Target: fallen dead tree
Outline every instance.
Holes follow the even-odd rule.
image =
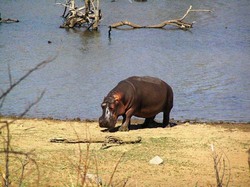
[[[196,10],[192,10],[192,6],[190,6],[188,10],[186,12],[182,17],[178,19],[168,20],[162,22],[158,24],[152,25],[148,25],[144,26],[133,23],[129,21],[121,21],[113,24],[109,26],[109,35],[110,33],[112,28],[120,28],[120,30],[122,26],[128,26],[134,29],[145,28],[163,28],[168,25],[176,26],[177,28],[185,30],[192,28],[192,26],[194,22],[190,23],[184,21],[184,20],[190,12],[211,12],[211,10],[200,10],[202,9]]]
[[[140,137],[135,138],[137,139],[130,139],[132,138],[127,139],[123,139],[119,137],[113,136],[106,136],[105,139],[74,139],[58,138],[54,138],[49,141],[52,143],[67,143],[71,144],[82,143],[102,143],[102,145],[101,149],[106,149],[110,147],[119,145],[128,144],[133,144],[140,143],[142,138]]]
[[[63,17],[65,18],[65,22],[59,27],[62,28],[72,28],[76,26],[79,26],[86,25],[88,30],[89,29],[92,28],[92,29],[97,30],[98,28],[99,22],[101,18],[101,11],[99,8],[99,0],[84,0],[84,6],[78,7],[76,5],[74,0],[66,0],[66,2],[65,4],[61,3],[56,3],[56,4],[64,6],[64,12],[62,16]],[[68,13],[67,11],[68,9]]]

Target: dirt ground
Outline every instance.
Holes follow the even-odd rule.
[[[250,173],[248,159],[248,151],[250,148],[250,124],[229,123],[217,124],[197,123],[193,124],[187,123],[179,123],[175,126],[170,128],[164,128],[158,127],[141,129],[138,121],[132,122],[132,129],[128,132],[102,132],[97,122],[85,121],[62,121],[42,119],[19,119],[10,125],[11,141],[11,148],[13,151],[31,153],[28,158],[20,154],[11,154],[10,165],[10,179],[13,186],[17,186],[21,178],[22,178],[22,186],[36,186],[39,180],[39,186],[80,186],[82,177],[86,173],[97,174],[102,181],[103,186],[108,186],[109,182],[114,186],[183,186],[216,186],[216,176],[214,166],[214,153],[219,160],[218,166],[218,172],[224,186],[250,186]],[[78,140],[82,139],[95,140],[104,140],[106,136],[114,136],[124,139],[136,139],[139,135],[142,142],[135,144],[115,145],[111,143],[111,147],[104,149],[102,143],[81,144],[55,143],[49,142],[53,138],[64,138]],[[154,156],[159,156],[164,160],[163,164],[157,165],[152,165],[148,163]],[[0,173],[4,177],[5,160],[3,152],[0,156]],[[6,129],[1,129],[1,150],[4,150],[4,137],[6,137]],[[212,144],[215,152],[212,152],[211,145]],[[24,172],[23,177],[20,176],[23,170]],[[10,120],[1,118],[1,121]]]

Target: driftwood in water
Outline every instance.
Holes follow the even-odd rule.
[[[88,29],[91,28],[97,30],[98,28],[99,22],[101,18],[101,11],[99,8],[99,0],[85,0],[84,6],[80,7],[77,7],[74,0],[66,0],[66,2],[65,4],[59,3],[55,3],[65,7],[64,12],[62,16],[66,19],[64,23],[59,27],[64,28],[72,28],[76,26],[79,26],[86,25]],[[66,13],[67,11],[67,9],[69,9],[68,13]]]
[[[19,20],[18,19],[4,18],[0,18],[0,23],[8,23],[19,22]]]
[[[105,149],[115,145],[129,144],[133,144],[140,143],[141,141],[141,137],[137,137],[136,139],[132,139],[130,138],[124,139],[114,136],[106,136],[104,140],[102,139],[74,139],[58,138],[54,138],[50,140],[50,142],[55,143],[67,143],[71,144],[82,143],[102,143],[102,149]]]
[[[130,26],[132,28],[136,28],[134,29],[141,28],[162,28],[166,26],[167,25],[172,25],[177,27],[181,29],[187,29],[192,28],[193,23],[188,23],[183,21],[190,12],[199,12],[203,11],[208,12],[212,12],[209,10],[192,10],[192,6],[189,7],[189,8],[184,15],[184,16],[178,19],[164,21],[158,24],[154,25],[149,25],[143,26],[133,23],[129,21],[121,21],[113,24],[109,26],[110,30],[109,33],[111,30],[111,28],[118,28],[122,26]]]

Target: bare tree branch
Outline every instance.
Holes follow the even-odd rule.
[[[22,117],[28,113],[32,107],[38,103],[41,100],[45,93],[45,89],[36,100],[30,104],[28,106],[18,117],[19,118],[15,118],[10,121],[6,120],[0,120],[0,125],[1,123],[0,130],[1,130],[5,128],[6,130],[6,137],[3,135],[0,136],[3,138],[3,145],[4,149],[0,150],[0,154],[4,154],[5,156],[5,162],[4,160],[5,168],[5,174],[4,172],[2,177],[3,183],[3,185],[6,187],[10,186],[10,178],[9,180],[10,174],[10,157],[11,155],[18,156],[25,156],[28,161],[22,162],[21,173],[19,183],[21,185],[24,178],[24,171],[26,166],[29,162],[30,161],[34,164],[38,173],[37,184],[38,187],[39,183],[40,175],[38,166],[36,162],[32,157],[31,159],[31,152],[28,152],[16,151],[11,148],[11,140],[10,125],[12,124],[18,119]],[[13,84],[11,71],[9,65],[8,65],[9,87],[7,90],[2,92],[0,96],[0,110],[3,105],[4,101],[6,97],[12,90],[29,76],[35,71],[38,70],[43,67],[47,64],[52,61],[56,58],[58,54],[57,55],[44,61],[43,61],[35,66],[35,67],[31,69],[25,74],[15,82]]]
[[[113,24],[109,26],[110,29],[109,32],[110,35],[111,28],[117,28],[126,25],[136,29],[137,28],[162,28],[166,26],[167,25],[172,25],[177,27],[181,29],[187,29],[192,28],[193,23],[188,23],[183,21],[190,12],[211,12],[211,10],[203,10],[199,9],[195,10],[192,10],[192,6],[189,7],[189,8],[183,16],[184,17],[182,17],[178,19],[164,21],[158,24],[153,25],[149,25],[143,26],[133,23],[129,21],[121,21]]]
[[[10,67],[8,63],[8,72],[9,78],[10,88],[12,85],[12,77]]]
[[[113,171],[108,184],[107,186],[113,186],[111,185],[112,183],[113,178],[118,166],[121,161],[121,160],[125,154],[125,151],[121,156],[119,160],[118,161],[115,166],[114,171]]]
[[[215,151],[215,148],[213,144],[211,144],[212,155],[214,164],[215,175],[217,184],[217,187],[223,187],[224,177],[227,177],[227,180],[225,186],[228,186],[230,181],[231,173],[230,161],[229,160],[227,156],[221,148],[221,152],[220,154]],[[222,172],[221,170],[222,168]]]
[[[6,126],[15,122],[15,121],[25,116],[30,110],[30,109],[38,103],[39,103],[43,96],[44,96],[45,92],[45,89],[36,100],[30,104],[29,105],[18,117],[14,118],[9,122],[7,122],[7,124],[1,126],[0,129],[1,130],[6,127],[8,127]],[[3,123],[1,120],[0,123]],[[6,123],[6,121],[3,122]]]
[[[43,61],[35,66],[35,67],[30,70],[24,75],[15,82],[12,84],[11,85],[6,91],[1,94],[3,95],[0,95],[0,100],[7,96],[7,94],[8,94],[19,84],[29,76],[35,71],[43,67],[47,64],[56,59],[57,55],[53,57]]]

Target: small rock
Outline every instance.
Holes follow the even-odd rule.
[[[185,122],[183,125],[183,126],[187,126],[191,125],[189,122]]]
[[[163,163],[164,162],[163,159],[162,159],[158,156],[156,156],[149,161],[150,164],[159,165]]]

